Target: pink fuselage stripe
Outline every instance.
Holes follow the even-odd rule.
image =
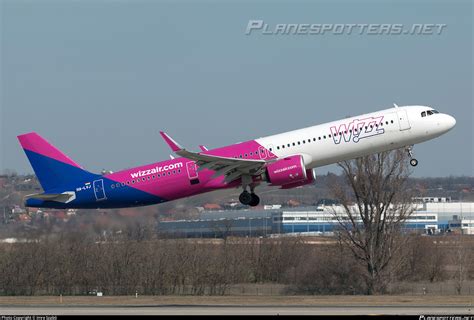
[[[239,179],[228,184],[224,182],[224,176],[212,178],[214,171],[207,169],[198,172],[199,184],[191,184],[187,171],[189,162],[193,163],[194,161],[182,157],[137,167],[109,174],[104,176],[106,178],[116,182],[123,183],[128,186],[148,193],[167,200],[173,200],[198,194],[218,189],[238,187],[240,183]],[[262,146],[254,141],[249,141],[234,145],[202,152],[202,154],[207,154],[225,157],[239,157],[242,153],[242,157],[248,159],[261,159],[259,151]],[[266,150],[272,159],[276,155]],[[259,177],[254,180],[259,181]],[[135,180],[140,179],[138,183]],[[135,183],[131,184],[134,179]]]

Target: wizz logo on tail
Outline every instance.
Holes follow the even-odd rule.
[[[341,141],[348,142],[352,141],[356,143],[360,141],[360,139],[366,138],[384,133],[386,131],[382,128],[384,115],[379,117],[373,117],[362,119],[356,119],[347,124],[340,124],[339,127],[333,126],[330,128],[333,139],[335,144],[340,144]]]

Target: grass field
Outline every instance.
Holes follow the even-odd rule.
[[[138,298],[131,296],[105,296],[101,297],[91,296],[67,296],[63,297],[53,296],[30,296],[0,297],[0,306],[10,306],[15,305],[19,306],[34,305],[70,305],[68,306],[93,305],[99,306],[116,305],[124,306],[131,305],[221,305],[268,305],[283,306],[287,305],[324,306],[335,306],[339,305],[356,306],[384,306],[397,305],[416,306],[420,305],[427,306],[458,306],[474,306],[474,295],[467,296],[391,296],[384,296],[138,296]]]

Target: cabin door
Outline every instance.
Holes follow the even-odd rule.
[[[100,180],[95,180],[93,183],[94,193],[97,201],[105,200],[106,198],[104,187],[103,179],[98,179]]]

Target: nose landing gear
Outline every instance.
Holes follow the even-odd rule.
[[[411,166],[416,167],[418,164],[418,160],[413,157],[413,146],[409,146],[405,149],[407,149],[408,154],[410,158],[410,164]]]

